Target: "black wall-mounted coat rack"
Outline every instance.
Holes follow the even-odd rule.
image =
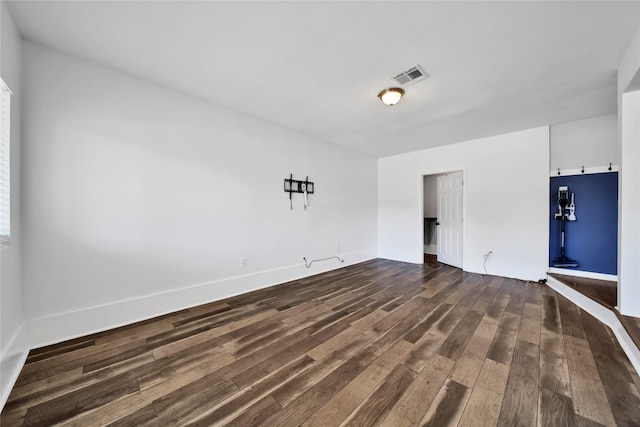
[[[309,181],[307,176],[304,181],[300,180],[294,180],[292,174],[290,174],[290,178],[284,178],[284,191],[289,193],[290,203],[290,208],[293,209],[292,198],[292,193],[300,193],[305,195],[305,199],[304,208],[307,209],[307,194],[314,194],[314,183]]]

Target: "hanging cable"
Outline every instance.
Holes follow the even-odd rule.
[[[483,258],[483,268],[485,275],[488,274],[486,268],[486,263],[489,257],[492,253],[492,251],[490,251],[484,255]]]
[[[345,261],[341,258],[337,256],[333,256],[327,258],[312,260],[311,262],[307,263],[307,261],[306,257],[303,257],[303,259],[305,263],[306,268],[310,268],[313,263],[316,262],[328,260],[333,259],[337,259],[342,263]]]

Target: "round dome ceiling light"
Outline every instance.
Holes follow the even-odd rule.
[[[404,94],[404,90],[400,88],[389,88],[379,92],[378,96],[383,103],[390,106],[398,103]]]

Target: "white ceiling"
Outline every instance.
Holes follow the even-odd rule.
[[[616,69],[640,21],[640,1],[564,2],[401,2],[397,1],[315,2],[122,1],[102,2],[26,1],[9,3],[10,11],[23,37],[124,71],[334,143],[376,157],[385,156],[554,123],[559,123],[616,112]],[[377,98],[378,91],[394,85],[391,75],[419,62],[431,77],[406,88],[406,96],[397,106],[385,107]]]

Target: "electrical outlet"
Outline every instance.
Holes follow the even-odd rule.
[[[240,261],[240,265],[242,268],[247,267],[247,257],[242,257]]]

